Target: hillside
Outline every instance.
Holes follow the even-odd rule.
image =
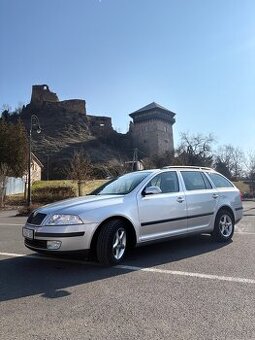
[[[39,134],[36,133],[36,127],[34,127],[32,135],[33,145],[33,151],[44,165],[43,176],[45,178],[48,166],[51,179],[66,177],[64,169],[68,165],[68,161],[72,158],[75,151],[83,150],[94,164],[111,163],[117,164],[129,159],[132,155],[132,144],[129,134],[121,134],[116,132],[112,127],[111,118],[102,116],[87,115],[86,110],[85,101],[79,100],[59,101],[56,95],[50,91],[46,85],[35,85],[33,89],[30,103],[24,107],[19,115],[11,118],[12,122],[20,118],[29,132],[30,126],[31,115],[36,114],[39,119],[42,132]],[[55,96],[53,101],[51,96]]]

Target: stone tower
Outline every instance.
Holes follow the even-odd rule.
[[[161,155],[166,152],[170,152],[174,150],[173,135],[173,129],[172,127],[175,122],[174,115],[176,114],[154,102],[128,115],[133,119],[133,123],[131,123],[130,131],[132,135],[134,146],[141,150],[148,155],[155,155],[153,154]]]

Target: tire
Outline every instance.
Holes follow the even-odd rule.
[[[122,221],[116,219],[105,223],[100,231],[97,242],[97,256],[98,260],[101,264],[109,266],[119,264],[123,259],[125,255],[127,248],[127,229],[125,225]]]
[[[218,213],[215,220],[214,229],[212,235],[216,241],[222,242],[226,242],[230,241],[233,235],[234,231],[234,220],[233,215],[227,210],[223,209],[218,212]]]

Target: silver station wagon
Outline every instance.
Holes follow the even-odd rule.
[[[120,263],[125,255],[128,247],[144,245],[148,242],[153,242],[167,239],[173,237],[189,235],[197,233],[209,233],[218,241],[228,242],[232,237],[234,232],[234,226],[242,217],[243,209],[239,190],[226,178],[210,168],[178,166],[180,167],[166,167],[162,169],[147,170],[125,174],[105,184],[87,196],[70,199],[47,205],[36,210],[29,217],[23,229],[23,234],[25,246],[35,251],[56,253],[80,251],[93,251],[100,262],[106,265],[112,265]]]

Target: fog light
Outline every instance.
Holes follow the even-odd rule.
[[[61,245],[61,241],[47,241],[47,249],[51,250],[55,250],[59,249]]]

